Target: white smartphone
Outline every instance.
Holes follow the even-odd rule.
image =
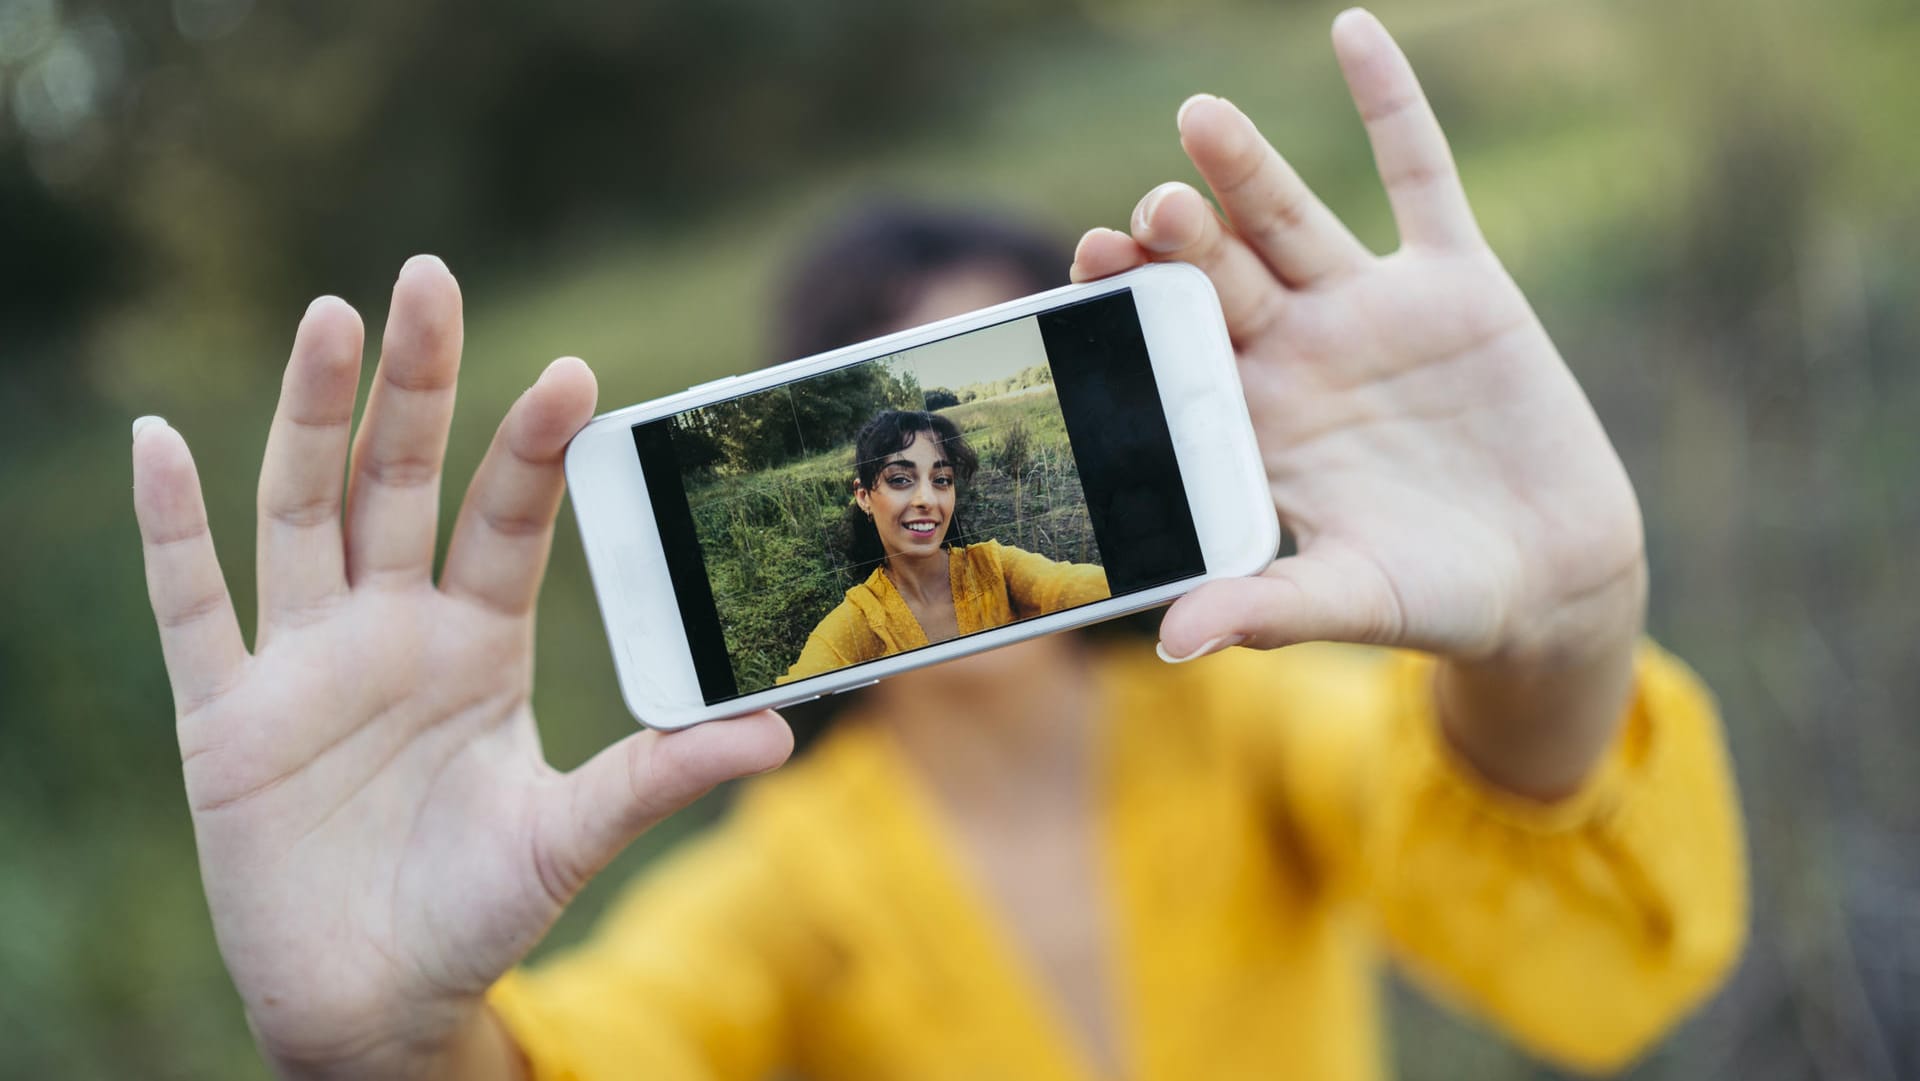
[[[1186,264],[1156,264],[1089,284],[1069,286],[814,357],[698,385],[682,393],[596,417],[574,438],[565,457],[568,482],[624,697],[636,719],[664,730],[842,692],[914,668],[1165,603],[1209,579],[1258,573],[1277,555],[1279,529],[1217,298],[1205,274]]]

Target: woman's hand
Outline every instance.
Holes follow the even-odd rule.
[[[441,473],[463,335],[460,293],[440,261],[418,256],[402,269],[341,506],[363,338],[359,316],[338,298],[316,300],[300,323],[262,464],[258,512],[259,621],[254,651],[246,650],[213,548],[194,466],[182,438],[156,418],[135,422],[135,495],[151,597],[174,694],[183,770],[216,937],[264,1053],[285,1076],[425,1076],[475,1018],[483,991],[536,943],[572,895],[630,839],[722,779],[776,767],[791,748],[787,728],[771,713],[667,735],[636,733],[568,775],[544,764],[530,704],[534,606],[563,489],[562,450],[594,410],[594,378],[578,359],[554,362],[508,412],[463,501],[438,586],[432,579]]]
[[[1376,19],[1355,9],[1334,21],[1333,44],[1370,139],[1401,236],[1401,248],[1382,258],[1363,247],[1236,108],[1222,99],[1196,95],[1179,112],[1181,143],[1221,203],[1225,222],[1186,184],[1164,184],[1142,199],[1128,234],[1094,229],[1076,251],[1075,278],[1101,277],[1151,260],[1188,260],[1208,272],[1221,298],[1278,512],[1300,548],[1254,580],[1205,585],[1169,609],[1162,626],[1162,654],[1182,659],[1238,643],[1266,649],[1319,638],[1414,647],[1445,656],[1439,693],[1450,734],[1489,776],[1529,795],[1554,796],[1578,784],[1612,731],[1630,682],[1631,651],[1642,624],[1645,575],[1641,519],[1632,486],[1592,409],[1525,299],[1480,235],[1440,128],[1404,56]]]

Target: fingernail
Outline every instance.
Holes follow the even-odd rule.
[[[1332,25],[1336,30],[1341,24],[1351,22],[1357,19],[1367,19],[1371,13],[1364,7],[1355,6],[1346,9],[1337,14],[1333,21]]]
[[[1179,182],[1165,182],[1148,192],[1137,206],[1132,218],[1132,228],[1137,235],[1149,231],[1147,225],[1159,202],[1174,189],[1179,186]]]
[[[401,270],[402,276],[417,266],[422,267],[436,267],[442,271],[447,271],[447,266],[438,256],[427,253],[421,253],[413,256],[406,261]]]
[[[1126,237],[1126,233],[1110,228],[1102,226],[1098,226],[1087,229],[1075,246],[1075,262],[1077,262],[1078,253],[1084,248],[1088,241],[1095,237],[1096,235]]]
[[[1194,94],[1185,100],[1179,108],[1176,115],[1176,129],[1183,129],[1186,115],[1192,106],[1203,100],[1219,100],[1216,95],[1202,92]]]
[[[1240,644],[1248,640],[1245,634],[1234,634],[1212,638],[1202,643],[1197,649],[1183,656],[1173,656],[1168,653],[1164,643],[1156,643],[1156,653],[1164,661],[1171,664],[1185,663]]]
[[[164,418],[157,415],[144,415],[133,420],[131,430],[132,438],[136,440],[144,429],[151,427],[167,427],[167,422]]]

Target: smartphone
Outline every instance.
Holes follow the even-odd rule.
[[[1173,262],[1044,293],[802,360],[724,378],[596,417],[570,443],[564,466],[625,703],[645,726],[670,729],[859,688],[902,671],[1163,604],[1209,579],[1258,573],[1276,556],[1280,532],[1216,294],[1204,273]]]

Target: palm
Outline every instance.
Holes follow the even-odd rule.
[[[1519,290],[1479,236],[1442,137],[1404,59],[1375,21],[1360,16],[1336,28],[1336,46],[1371,137],[1405,243],[1384,258],[1367,251],[1312,195],[1239,111],[1219,99],[1197,98],[1182,113],[1183,144],[1222,202],[1226,224],[1186,185],[1162,185],[1141,202],[1131,238],[1101,230],[1082,240],[1075,273],[1103,275],[1147,259],[1185,259],[1206,269],[1220,293],[1277,509],[1299,544],[1299,555],[1276,561],[1259,583],[1200,590],[1170,612],[1162,636],[1193,641],[1228,639],[1269,647],[1316,637],[1404,645],[1471,659],[1555,639],[1598,609],[1626,611],[1635,603],[1641,525],[1631,487],[1591,409]]]
[[[432,581],[439,482],[460,350],[459,291],[437,259],[410,262],[397,285],[379,372],[347,470],[360,349],[359,319],[340,301],[317,301],[301,324],[261,471],[259,544],[261,619],[255,650],[242,642],[212,545],[193,464],[180,437],[161,425],[135,427],[135,490],[152,598],[173,688],[185,779],[216,936],[265,1051],[285,1069],[357,1076],[401,1072],[426,1058],[477,1009],[481,993],[536,942],[570,896],[630,838],[720,779],[776,765],[790,744],[784,725],[768,714],[667,737],[638,733],[567,775],[544,764],[530,707],[533,609],[562,489],[561,452],[593,410],[593,378],[579,361],[555,362],[508,413],[465,498],[439,583]]]
[[[334,1045],[376,1021],[390,994],[419,998],[459,991],[476,996],[520,955],[526,942],[494,933],[500,926],[543,929],[560,910],[559,883],[543,883],[532,858],[538,788],[551,782],[527,706],[526,630],[428,590],[412,596],[360,595],[325,620],[278,637],[250,661],[243,683],[208,709],[182,749],[188,797],[222,946],[242,988],[282,985],[288,972],[312,977],[275,997],[308,1022],[296,1051]],[[286,729],[280,721],[312,717],[314,724]]]
[[[1551,588],[1578,594],[1613,577],[1639,555],[1639,524],[1631,491],[1600,428],[1521,295],[1490,254],[1457,258],[1404,252],[1382,259],[1355,276],[1301,296],[1298,311],[1242,350],[1244,385],[1269,464],[1276,504],[1300,541],[1302,554],[1366,570],[1351,580],[1368,589],[1355,598],[1374,623],[1378,640],[1465,655],[1485,654],[1523,629],[1511,625]]]

